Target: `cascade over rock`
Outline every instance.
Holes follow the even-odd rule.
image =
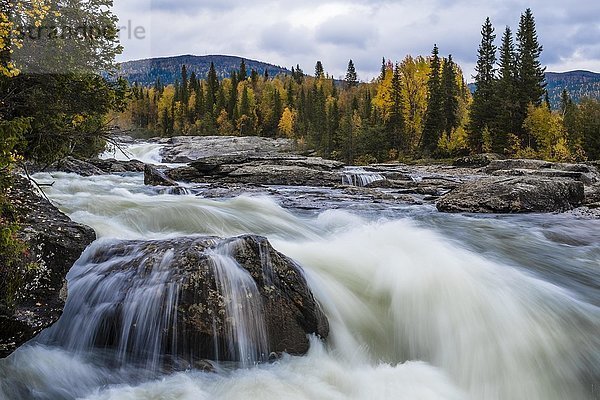
[[[267,360],[270,354],[284,352],[299,355],[306,353],[309,347],[308,333],[327,338],[329,331],[328,321],[309,289],[302,270],[295,262],[272,248],[266,238],[248,235],[230,239],[211,237],[191,237],[157,241],[136,241],[98,242],[89,249],[71,271],[69,277],[70,296],[63,318],[45,335],[45,341],[82,351],[95,347],[114,348],[122,362],[142,362],[152,369],[161,368],[163,356],[176,357],[192,365],[202,359],[237,361],[245,365]]]

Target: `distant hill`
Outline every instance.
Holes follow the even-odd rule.
[[[575,102],[579,102],[584,97],[600,99],[600,73],[596,73],[588,71],[577,70],[568,72],[561,73],[547,72],[546,74],[547,88],[552,106],[555,108],[559,108],[561,93],[565,88],[571,97]]]
[[[600,99],[600,73],[596,73],[588,71],[577,70],[562,73],[550,72],[546,73],[547,88],[552,107],[555,109],[559,108],[561,95],[564,88],[567,90],[573,100],[577,103],[584,97]],[[475,85],[472,83],[468,85],[471,92],[475,92]]]
[[[189,75],[193,70],[199,78],[203,79],[207,77],[211,62],[213,62],[219,78],[229,77],[232,70],[238,70],[243,58],[234,56],[214,55],[200,56],[185,55],[181,56],[147,59],[125,62],[120,64],[120,75],[132,84],[136,82],[141,85],[148,86],[154,84],[157,78],[160,78],[161,82],[165,84],[172,84],[181,77],[181,66],[185,64]],[[244,59],[249,75],[252,69],[256,70],[261,76],[266,69],[271,77],[280,74],[290,74],[290,71],[282,67],[258,61],[252,60]]]

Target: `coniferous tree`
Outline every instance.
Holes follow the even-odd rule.
[[[294,72],[293,68],[292,71],[292,76],[297,84],[299,85],[303,83],[304,77],[304,73],[302,69],[300,67],[298,63]]]
[[[238,80],[238,81],[242,82],[246,80],[248,76],[245,61],[246,60],[242,59],[240,65]]]
[[[524,140],[524,132],[522,126],[526,116],[529,103],[538,106],[541,104],[543,96],[545,92],[545,67],[542,67],[539,60],[543,47],[539,44],[536,31],[535,22],[531,9],[528,8],[521,16],[517,33],[517,71],[519,108],[516,117],[516,124],[519,130],[520,138]]]
[[[217,96],[219,88],[219,83],[215,67],[213,62],[211,62],[207,79],[207,102],[206,106],[209,111],[212,111],[212,107],[217,101]]]
[[[381,70],[379,78],[380,82],[384,80],[385,78],[387,67],[386,60],[384,56],[382,59],[382,63]]]
[[[478,50],[478,56],[475,79],[476,90],[473,96],[473,102],[470,109],[470,121],[468,126],[470,147],[478,152],[482,151],[484,130],[489,131],[491,129],[496,118],[496,104],[495,79],[496,47],[494,43],[495,38],[494,29],[488,16],[486,19],[481,31],[482,38]]]
[[[182,80],[181,85],[181,100],[184,105],[187,105],[189,98],[189,82],[188,78],[187,69],[185,65],[183,65],[181,69],[181,76]]]
[[[352,60],[350,58],[348,65],[345,80],[346,85],[350,88],[358,86],[358,79],[354,64]]]
[[[286,97],[286,101],[287,107],[291,110],[293,109],[295,104],[294,99],[294,94],[293,81],[289,79],[289,83],[287,87]]]
[[[254,69],[252,69],[250,75],[250,80],[252,84],[253,88],[256,88],[257,83],[258,85],[259,76],[258,72]]]
[[[406,144],[403,139],[404,129],[403,98],[402,89],[403,91],[401,72],[399,64],[396,64],[393,74],[391,86],[391,97],[390,128],[390,132],[392,136],[390,142],[391,147],[400,151],[402,147],[406,148]]]
[[[442,98],[440,70],[441,64],[439,57],[439,50],[436,43],[433,49],[430,61],[430,72],[428,84],[428,98],[423,131],[421,138],[421,149],[425,156],[432,156],[436,151],[439,138],[443,129],[442,112],[443,103]]]
[[[452,59],[451,54],[443,65],[441,82],[443,93],[443,115],[444,125],[443,129],[449,139],[451,134],[459,125],[459,114],[458,116],[459,106],[458,99],[460,95],[460,90],[457,79],[456,70],[456,66]]]
[[[500,153],[504,153],[508,146],[508,134],[516,134],[520,128],[516,117],[518,110],[518,92],[516,56],[511,29],[507,26],[504,32],[500,49],[499,62],[499,76],[497,84],[497,112],[494,133],[494,137],[492,141],[493,151]]]
[[[316,65],[315,66],[315,78],[319,79],[323,79],[325,77],[324,70],[323,66],[321,61],[317,61]]]
[[[229,96],[227,100],[227,112],[230,119],[235,120],[235,109],[237,104],[238,96],[237,97],[238,89],[238,79],[237,81],[238,76],[235,71],[232,71],[231,75],[231,84]]]

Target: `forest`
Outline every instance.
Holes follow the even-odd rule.
[[[585,98],[575,105],[566,89],[562,94],[560,111],[551,111],[544,81],[545,68],[540,63],[542,48],[538,41],[533,13],[528,8],[521,16],[515,36],[508,26],[503,33],[500,46],[496,46],[495,30],[488,17],[482,27],[473,95],[468,89],[461,69],[450,56],[442,57],[436,44],[428,57],[408,55],[396,63],[383,58],[380,75],[370,82],[359,82],[353,60],[349,61],[345,80],[339,81],[327,74],[322,63],[317,62],[312,76],[305,73],[298,64],[288,75],[269,76],[268,72],[247,68],[244,61],[224,79],[219,79],[213,64],[206,79],[199,79],[182,65],[180,77],[174,85],[163,85],[159,79],[150,88],[133,82],[127,110],[113,117],[119,127],[150,136],[203,135],[252,135],[293,138],[301,148],[314,149],[322,156],[355,165],[389,161],[456,157],[472,153],[495,152],[511,157],[538,158],[557,161],[579,161],[600,158],[599,122],[600,108],[598,100]]]

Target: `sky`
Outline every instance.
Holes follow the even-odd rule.
[[[354,61],[360,80],[368,81],[379,73],[382,57],[392,61],[400,61],[407,55],[429,55],[435,42],[443,56],[450,54],[463,69],[467,82],[472,80],[483,21],[489,16],[496,30],[498,46],[506,25],[516,32],[520,16],[527,7],[531,8],[535,17],[539,41],[544,47],[541,58],[548,71],[559,72],[582,69],[600,72],[600,0],[532,0],[528,2],[513,0],[362,0],[345,1],[315,0],[114,0],[113,12],[119,17],[123,54],[118,57],[119,61],[189,54],[200,55],[219,54],[240,56],[290,68],[298,63],[306,73],[312,74],[317,60],[321,60],[327,73],[337,78],[344,75],[350,58]]]

